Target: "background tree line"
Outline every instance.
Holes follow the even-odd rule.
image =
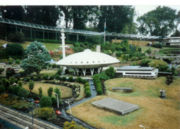
[[[23,21],[33,23],[51,26],[55,26],[59,23],[63,22],[61,17],[64,17],[65,23],[65,27],[68,28],[99,31],[101,32],[105,30],[109,32],[115,32],[120,33],[133,34],[140,33],[145,35],[166,36],[172,33],[178,35],[177,27],[178,23],[178,19],[180,16],[177,11],[171,8],[163,6],[160,6],[153,10],[139,17],[138,18],[136,24],[134,21],[135,15],[135,10],[133,6],[4,6],[0,7],[2,14],[3,18],[5,18]]]

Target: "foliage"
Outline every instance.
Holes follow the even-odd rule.
[[[62,103],[61,98],[61,92],[59,88],[55,88],[54,91],[58,97],[59,98],[59,102]]]
[[[0,68],[0,75],[4,70],[4,68]]]
[[[149,12],[138,18],[138,20],[140,24],[139,31],[143,34],[148,34],[152,35],[161,36],[163,37],[166,36],[172,32],[176,28],[175,24],[176,14],[176,10],[170,8],[165,6],[161,7],[162,6],[158,6],[156,9]]]
[[[41,96],[40,102],[40,106],[43,107],[51,107],[52,105],[52,101],[50,97],[44,96],[42,98]]]
[[[17,32],[13,33],[10,33],[8,36],[8,40],[14,42],[24,42],[24,33],[22,32]]]
[[[29,91],[25,90],[25,89],[20,87],[17,93],[18,96],[21,97],[27,98],[29,94]]]
[[[73,82],[74,80],[72,76],[71,75],[68,79],[68,81]]]
[[[42,87],[41,86],[38,90],[39,92],[39,96],[41,99],[42,95]]]
[[[83,126],[79,125],[74,121],[69,122],[68,121],[64,122],[64,124],[63,129],[85,129]]]
[[[141,60],[139,65],[142,66],[149,66],[149,63],[152,61],[149,59],[145,59]]]
[[[1,85],[0,86],[0,94],[5,92],[5,86]]]
[[[151,48],[147,49],[146,52],[147,54],[151,54],[152,52]]]
[[[49,87],[47,93],[48,91],[48,96],[51,97],[52,97],[53,89],[52,87]]]
[[[29,89],[31,93],[34,87],[34,83],[35,82],[31,81],[29,83]]]
[[[85,86],[85,95],[86,97],[90,97],[91,96],[91,92],[89,83],[87,83],[89,82],[85,83],[84,88]]]
[[[168,64],[165,62],[161,60],[152,60],[149,64],[149,66],[154,67],[159,69],[159,71],[167,71],[168,67]]]
[[[46,48],[40,43],[35,41],[36,42],[32,42],[27,48],[25,52],[26,52],[26,58],[21,62],[21,66],[26,72],[31,73],[36,72],[38,75],[39,73],[42,69],[46,67],[47,61],[51,60],[50,59],[50,56]]]
[[[105,72],[106,75],[110,78],[114,78],[115,76],[115,71],[113,67],[109,67],[111,68],[108,68]]]
[[[131,6],[101,6],[100,8],[100,12],[98,28],[99,31],[104,31],[104,24],[106,21],[106,31],[113,32],[117,32],[119,33],[124,31],[124,27],[133,26],[133,20],[135,12],[133,7]]]
[[[13,64],[14,63],[14,59],[10,57],[8,60],[8,64]]]
[[[12,68],[7,68],[6,71],[6,77],[8,78],[14,75],[15,74],[15,70]]]
[[[162,46],[162,43],[157,42],[153,44],[152,43],[152,47],[158,48],[162,48],[163,44]]]
[[[54,109],[49,107],[45,107],[41,108],[37,108],[33,111],[35,116],[36,117],[41,118],[47,120],[52,120],[56,119],[56,115]]]
[[[98,74],[97,74],[93,76],[93,80],[96,87],[97,94],[99,95],[103,94],[103,88],[101,82],[101,81]]]
[[[61,75],[63,71],[63,70],[62,66],[61,68],[59,68],[56,74],[59,75]]]
[[[166,84],[169,85],[173,82],[174,78],[173,79],[173,75],[170,75],[166,77]]]

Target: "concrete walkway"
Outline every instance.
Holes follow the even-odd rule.
[[[0,119],[7,121],[10,123],[14,124],[15,125],[20,128],[25,129],[27,127],[29,127],[31,129],[61,129],[61,127],[59,127],[50,123],[34,118],[33,121],[33,126],[32,123],[32,117],[14,110],[1,105],[0,106]]]

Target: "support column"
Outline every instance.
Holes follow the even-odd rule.
[[[98,73],[102,72],[101,71],[101,68],[102,67],[98,68]]]
[[[76,38],[77,42],[79,41],[79,37],[78,33]]]
[[[77,68],[75,68],[76,74],[79,75],[79,69]]]
[[[65,57],[65,37],[64,30],[62,30],[61,33],[62,44],[62,48],[63,60]]]
[[[83,75],[86,76],[86,69],[82,69],[83,71]]]
[[[94,74],[94,68],[92,68],[91,70],[90,68],[91,76],[95,75]]]

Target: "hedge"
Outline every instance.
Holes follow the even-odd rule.
[[[98,74],[97,74],[93,76],[93,80],[96,87],[96,91],[98,95],[99,95],[103,94],[103,88],[101,82],[101,81]]]
[[[84,90],[85,94],[85,97],[90,97],[91,96],[91,92],[89,83],[87,83],[89,82],[85,83],[84,88],[85,86],[85,92]]]

